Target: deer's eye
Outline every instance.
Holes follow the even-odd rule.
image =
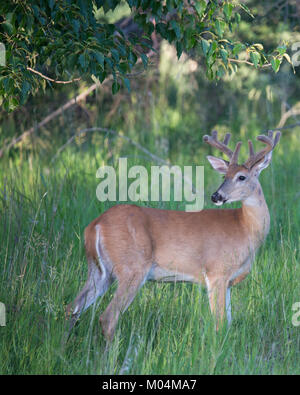
[[[238,180],[242,181],[246,179],[246,177],[242,175],[241,174],[238,178]]]

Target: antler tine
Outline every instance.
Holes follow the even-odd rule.
[[[273,150],[274,148],[278,143],[280,139],[281,135],[281,133],[279,130],[276,134],[276,135],[273,141]]]
[[[238,163],[238,159],[240,148],[241,148],[242,142],[238,142],[236,145],[234,152],[230,161],[231,166],[232,164],[236,164]]]
[[[212,146],[218,149],[226,155],[231,159],[233,155],[233,152],[227,145],[229,141],[231,136],[230,133],[227,133],[224,139],[223,143],[218,140],[217,136],[217,132],[216,130],[212,131],[212,132],[211,136],[208,135],[204,135],[203,137],[203,141]]]
[[[227,146],[231,137],[231,134],[229,133],[227,133],[224,138],[223,143],[223,144]]]
[[[250,140],[248,140],[249,152],[249,157],[252,158],[253,158],[255,154],[252,141]]]
[[[216,140],[217,140],[218,134],[217,130],[213,130],[211,134],[213,139]]]
[[[269,148],[270,147],[272,150],[273,146],[273,142],[272,138],[269,137],[264,135],[259,135],[258,137],[257,135],[257,140],[260,141],[261,141],[269,146],[269,147],[266,148]]]
[[[249,147],[249,151],[250,155],[248,160],[246,161],[244,165],[249,168],[250,168],[259,161],[272,151],[279,141],[281,134],[280,132],[277,132],[275,137],[273,140],[273,131],[269,130],[271,131],[268,131],[268,136],[264,135],[261,135],[257,136],[257,140],[262,142],[268,146],[266,147],[257,153],[254,153],[253,145],[251,141],[250,140],[248,141]]]

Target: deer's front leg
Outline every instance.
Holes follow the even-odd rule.
[[[214,316],[216,320],[216,329],[218,330],[224,322],[225,316],[225,312],[226,310],[228,323],[230,324],[231,320],[231,313],[230,290],[228,280],[221,277],[210,276],[206,275],[206,283],[208,294],[210,307],[211,311]]]
[[[226,292],[226,303],[225,305],[226,309],[227,321],[230,326],[232,318],[231,313],[231,289],[228,285]]]

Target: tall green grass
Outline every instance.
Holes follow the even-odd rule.
[[[299,181],[299,142],[283,138],[274,156],[272,165],[260,176],[271,215],[271,230],[253,265],[252,272],[244,282],[234,288],[232,292],[233,321],[231,326],[216,334],[209,309],[206,291],[195,285],[178,283],[174,284],[146,283],[126,313],[120,319],[113,344],[107,350],[98,322],[99,315],[105,309],[115,289],[115,284],[95,305],[85,312],[65,344],[64,335],[66,329],[65,306],[72,301],[84,283],[87,273],[83,244],[83,230],[88,223],[111,205],[97,201],[95,192],[98,181],[95,176],[96,170],[108,160],[102,151],[87,143],[82,151],[68,146],[54,162],[47,155],[31,154],[28,158],[6,157],[1,162],[0,208],[1,212],[0,243],[0,301],[5,303],[7,310],[7,327],[0,327],[0,374],[273,374],[300,374],[300,328],[292,325],[292,305],[300,300],[299,236],[300,232]],[[217,186],[220,181],[207,165],[205,183],[207,195]],[[138,161],[149,167],[149,162],[139,157],[139,153],[127,147],[127,153],[133,163]],[[178,209],[178,204],[158,203],[157,207]],[[190,165],[189,156],[181,155],[179,164]],[[200,163],[204,163],[204,149]]]

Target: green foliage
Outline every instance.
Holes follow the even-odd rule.
[[[274,72],[278,71],[281,62],[285,55],[286,47],[282,46],[276,52],[266,53],[261,44],[248,44],[237,40],[235,36],[242,15],[252,15],[247,7],[235,1],[188,1],[178,0],[158,1],[126,0],[136,22],[142,27],[144,35],[132,35],[125,36],[115,23],[109,23],[105,15],[124,2],[116,0],[73,1],[33,0],[23,1],[1,2],[0,13],[2,19],[0,25],[0,40],[6,47],[6,64],[0,67],[0,99],[6,111],[11,111],[24,104],[30,94],[34,94],[41,89],[45,90],[48,85],[53,87],[59,81],[70,82],[78,78],[97,78],[101,83],[109,76],[113,76],[112,92],[117,93],[122,82],[130,89],[128,76],[140,57],[144,67],[148,66],[148,59],[146,53],[149,49],[150,36],[154,31],[176,47],[178,58],[185,51],[193,51],[205,60],[208,78],[221,79],[227,72],[232,73],[236,68],[236,61],[244,49],[255,67],[263,66],[271,62]],[[103,11],[104,17],[99,19],[95,16],[99,10]]]

